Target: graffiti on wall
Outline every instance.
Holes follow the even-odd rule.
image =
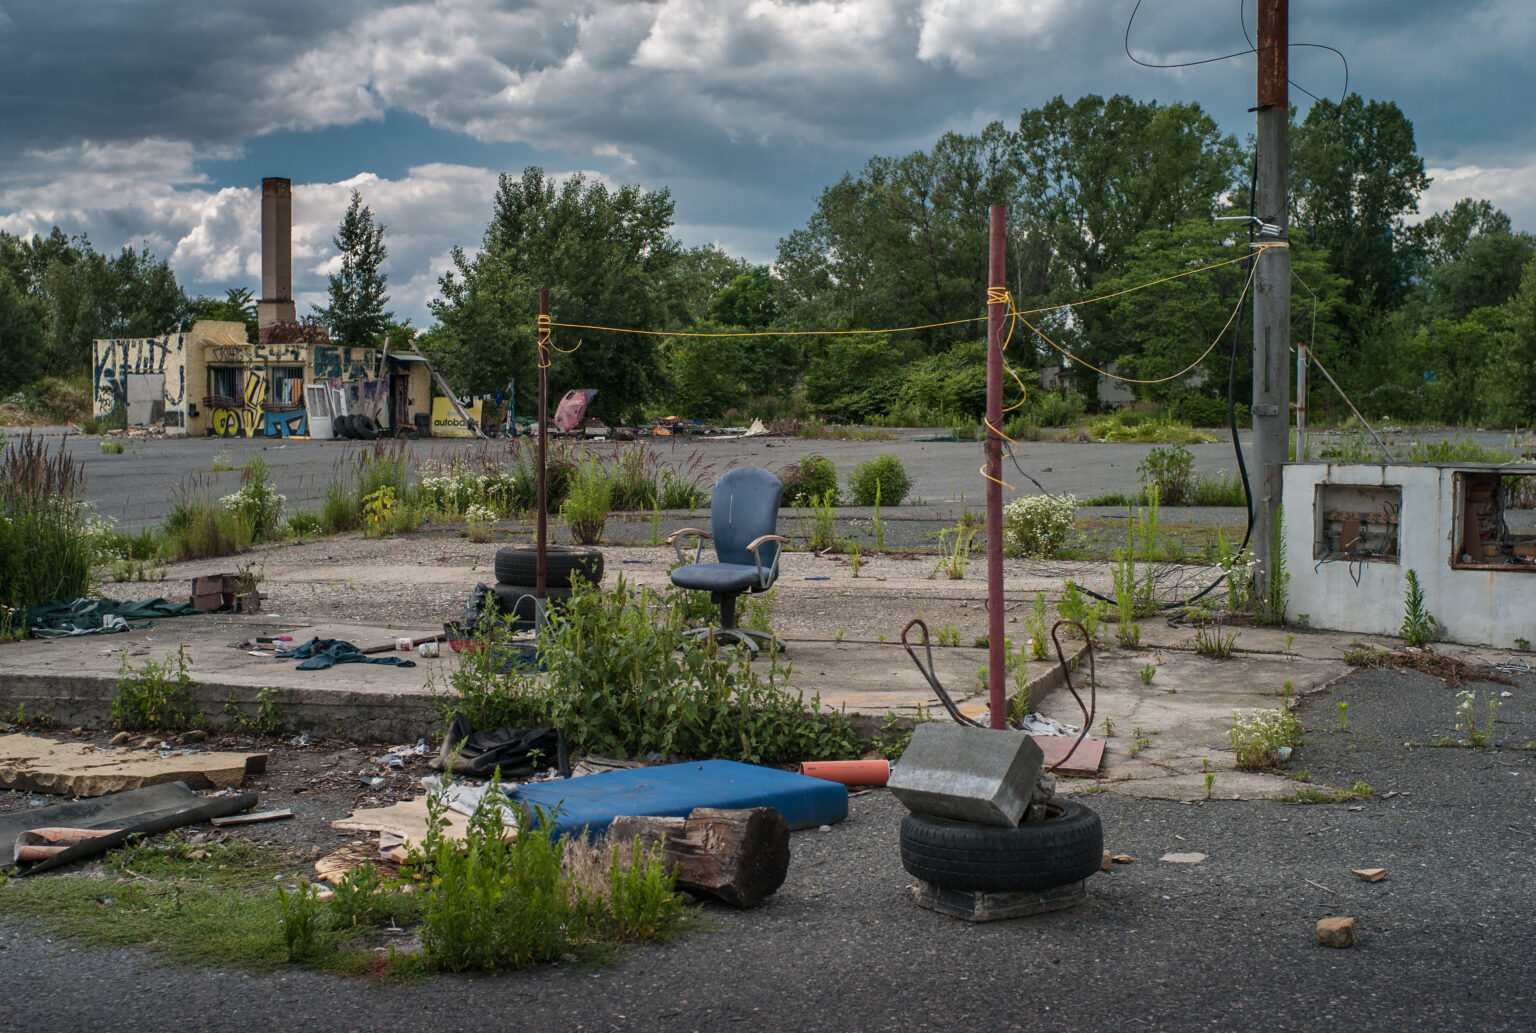
[[[267,410],[262,413],[262,435],[268,437],[300,437],[308,435],[307,414],[304,409],[286,411],[275,411]]]
[[[125,339],[100,339],[93,342],[92,380],[94,399],[93,407],[95,415],[108,415],[118,404],[126,404],[126,377],[135,374],[163,374],[165,378],[165,407],[167,411],[183,409],[186,394],[185,335],[175,334],[157,338]]]
[[[353,381],[365,379],[374,376],[378,363],[378,348],[358,348],[318,344],[313,347],[314,361],[314,376],[318,379]]]
[[[266,378],[259,368],[251,368],[246,371],[243,403],[236,408],[218,407],[212,409],[210,415],[213,435],[223,437],[252,437],[262,425],[263,410],[262,405],[266,388]]]

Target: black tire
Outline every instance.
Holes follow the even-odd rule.
[[[546,587],[570,588],[573,573],[594,585],[602,582],[604,571],[604,556],[599,549],[583,546],[566,546],[548,545],[546,555]],[[509,546],[498,549],[494,561],[494,569],[498,583],[512,585],[531,585],[535,583],[537,559],[536,548],[532,546]]]
[[[945,888],[991,892],[1042,891],[1082,880],[1100,869],[1103,846],[1102,824],[1097,814],[1073,800],[1057,797],[1049,805],[1062,813],[1045,821],[1026,823],[1014,828],[951,820],[923,815],[908,815],[903,821],[900,834],[901,861],[905,870],[916,878]]]
[[[498,583],[492,589],[496,599],[498,608],[502,615],[512,616],[519,620],[531,621],[535,619],[536,609],[534,597],[535,589],[532,584],[518,585]],[[552,587],[546,586],[546,603],[551,608],[559,608],[572,596],[571,587]]]
[[[359,414],[352,417],[352,427],[356,436],[363,440],[376,440],[380,435],[381,429],[377,421],[372,417],[366,414]]]
[[[333,426],[337,434],[341,438],[350,440],[357,438],[353,428],[352,417],[349,415],[340,415],[333,418]]]

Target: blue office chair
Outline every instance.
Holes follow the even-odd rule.
[[[711,507],[711,532],[686,527],[669,535],[667,542],[675,548],[681,565],[671,572],[672,583],[681,588],[711,592],[711,599],[720,609],[720,625],[688,631],[690,637],[743,644],[754,657],[761,648],[782,651],[782,644],[771,634],[736,626],[736,599],[745,592],[761,593],[771,587],[777,578],[781,546],[789,544],[789,539],[774,532],[783,490],[781,482],[769,471],[755,467],[728,471],[714,484]],[[704,539],[712,539],[717,562],[699,562]],[[692,556],[685,555],[681,540],[692,536],[694,542]]]

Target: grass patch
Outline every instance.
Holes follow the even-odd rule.
[[[282,912],[274,877],[295,877],[309,867],[307,861],[238,839],[196,848],[174,835],[162,842],[127,846],[94,863],[38,878],[12,879],[0,886],[0,912],[34,921],[51,934],[99,946],[141,948],[180,965],[233,966],[265,973],[290,963],[282,927]],[[374,955],[361,949],[369,926],[342,927],[322,913],[314,933],[315,948],[304,960],[305,966],[336,972],[360,972]],[[409,897],[400,897],[400,922],[413,917],[419,905]]]
[[[815,440],[841,440],[874,441],[894,440],[895,435],[885,429],[858,427],[840,424],[828,424],[817,421],[812,421],[800,427],[796,433],[797,438]]]

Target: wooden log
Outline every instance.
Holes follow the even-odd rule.
[[[788,824],[781,814],[771,807],[740,810],[695,808],[688,818],[625,816],[615,817],[606,834],[610,845],[638,839],[645,846],[661,845],[663,862],[675,871],[678,887],[690,893],[714,897],[739,908],[757,907],[784,882],[790,857]]]

